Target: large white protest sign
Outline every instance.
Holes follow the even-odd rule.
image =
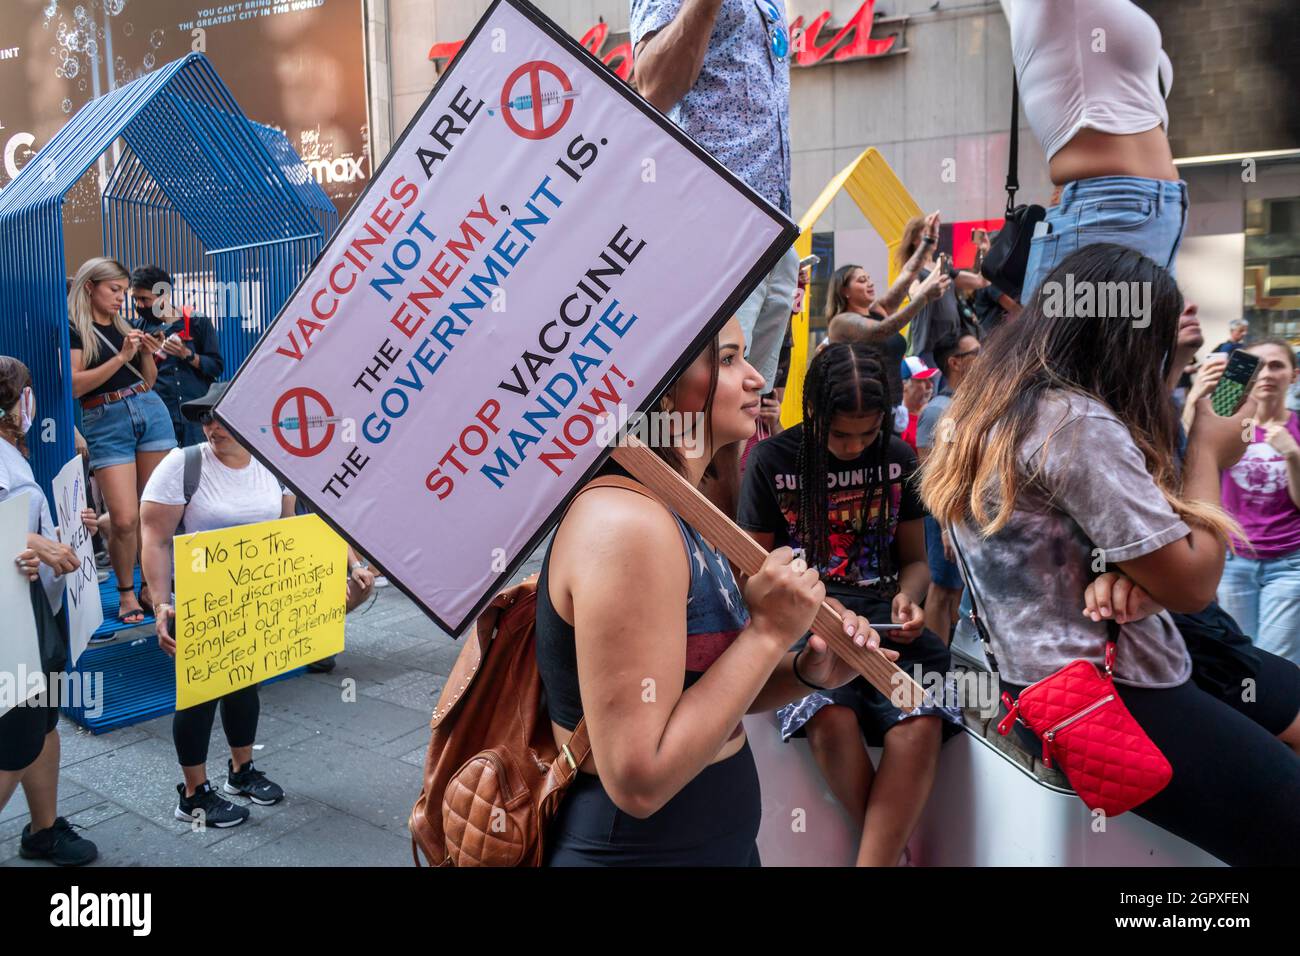
[[[602,416],[645,408],[728,317],[792,241],[798,230],[532,7],[516,0],[494,2],[307,276],[237,375],[216,414],[243,442],[450,631],[458,632],[540,540],[564,501],[603,457]]]
[[[88,644],[90,638],[104,621],[91,534],[82,521],[81,512],[87,505],[85,472],[80,455],[76,456],[60,470],[52,485],[60,541],[73,548],[80,563],[77,570],[64,576],[66,587],[65,601],[69,616],[71,663],[75,664]]]
[[[30,583],[14,561],[26,549],[29,517],[29,494],[23,493],[0,502],[0,608],[4,608],[4,620],[0,630],[0,715],[45,689],[45,683],[31,598]]]

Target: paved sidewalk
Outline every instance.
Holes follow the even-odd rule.
[[[172,740],[170,715],[94,737],[64,716],[61,722],[62,762],[58,810],[99,846],[98,866],[162,865],[167,866],[412,866],[407,819],[420,790],[431,711],[461,647],[435,625],[394,586],[378,590],[375,602],[347,617],[344,653],[331,674],[309,674],[263,687],[255,765],[286,790],[286,799],[272,808],[249,804],[252,817],[238,828],[197,830],[173,817],[181,777]],[[19,836],[29,818],[21,788],[0,814],[0,866],[50,865],[19,858]],[[224,781],[229,753],[218,716],[213,731],[208,767],[214,787]],[[539,569],[545,543],[515,576],[517,580]]]

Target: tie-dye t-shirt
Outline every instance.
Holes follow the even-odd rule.
[[[1266,560],[1290,554],[1300,550],[1300,511],[1292,500],[1288,488],[1287,466],[1284,457],[1266,441],[1264,429],[1257,427],[1254,439],[1239,462],[1222,475],[1222,498],[1224,506],[1240,523],[1248,538],[1248,542],[1234,541],[1242,556]],[[1300,443],[1300,421],[1293,412],[1286,424],[1286,429]]]
[[[916,452],[897,436],[892,436],[885,457],[888,493],[888,523],[881,522],[882,504],[886,501],[875,445],[850,462],[828,456],[828,490],[830,559],[819,568],[825,580],[864,586],[877,582],[881,576],[876,564],[878,537],[885,536],[884,547],[892,549],[898,522],[925,516],[911,479],[917,467]],[[736,521],[745,530],[775,534],[775,546],[804,547],[798,533],[799,487],[798,457],[803,431],[802,423],[756,445],[747,461]],[[889,592],[897,571],[897,557],[887,571],[881,589]],[[868,501],[868,488],[874,489]]]
[[[1018,451],[1023,474],[1033,476],[1022,488],[1009,523],[989,538],[982,538],[968,522],[953,529],[968,565],[979,612],[989,629],[1001,678],[1015,684],[1031,684],[1079,658],[1103,664],[1107,624],[1083,617],[1084,591],[1099,569],[1142,557],[1190,534],[1190,529],[1174,512],[1155,483],[1127,428],[1100,401],[1062,392],[1052,392],[1040,403],[1036,425]],[[1115,670],[1116,681],[1136,686],[1171,687],[1183,684],[1191,674],[1191,661],[1184,642],[1167,610],[1121,627]]]

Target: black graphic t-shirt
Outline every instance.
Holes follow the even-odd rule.
[[[853,461],[842,461],[828,454],[829,560],[819,569],[824,579],[864,586],[881,578],[876,563],[878,535],[886,535],[886,544],[892,551],[898,522],[922,518],[925,513],[911,479],[917,467],[917,454],[897,435],[891,436],[886,455],[890,519],[888,527],[882,527],[881,516],[884,489],[880,485],[878,450],[874,445]],[[798,536],[799,485],[798,456],[803,430],[802,423],[756,445],[748,457],[739,503],[737,523],[745,530],[775,534],[775,546],[804,547]],[[877,485],[871,501],[866,500],[867,487]],[[893,568],[886,578],[897,576]]]

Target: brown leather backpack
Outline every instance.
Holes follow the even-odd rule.
[[[591,751],[584,720],[580,720],[564,750],[556,748],[535,658],[536,576],[498,594],[477,620],[473,635],[468,637],[432,714],[432,734],[424,771],[424,784],[409,821],[416,864],[420,865],[419,852],[434,866],[540,866],[543,860],[545,832],[577,770]],[[654,497],[647,488],[624,477],[606,476],[588,483],[577,494],[595,487],[620,487]]]

